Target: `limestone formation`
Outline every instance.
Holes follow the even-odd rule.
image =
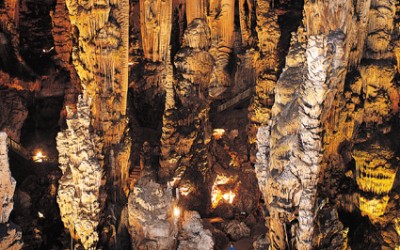
[[[184,211],[182,219],[182,225],[178,236],[179,244],[177,249],[180,250],[198,249],[199,250],[210,250],[214,249],[214,241],[210,230],[206,229],[203,224],[199,214],[195,211]]]
[[[68,10],[72,27],[74,34],[79,33],[72,56],[75,68],[81,81],[83,91],[92,99],[91,111],[94,119],[93,124],[94,129],[101,131],[104,135],[104,140],[107,145],[116,144],[120,142],[126,126],[125,120],[128,82],[128,46],[129,4],[126,0],[115,1],[81,2],[73,0],[67,0],[66,3]],[[110,16],[116,17],[111,20]]]
[[[169,61],[170,51],[170,36],[172,24],[172,0],[168,0],[164,1],[160,0],[140,0],[140,13],[141,31],[144,56],[147,60],[154,62],[160,62]]]
[[[0,199],[2,203],[0,210],[0,248],[6,250],[17,250],[22,249],[22,236],[20,230],[16,225],[9,221],[10,214],[13,208],[13,199],[14,191],[16,186],[16,182],[11,174],[8,158],[7,138],[7,134],[4,132],[0,132],[0,184],[1,188],[0,195]]]
[[[255,93],[253,101],[250,107],[249,119],[251,121],[249,133],[249,143],[254,146],[256,138],[257,129],[261,126],[266,126],[271,116],[271,109],[274,102],[274,98],[273,94],[277,79],[278,68],[277,65],[279,64],[278,49],[279,40],[281,35],[278,24],[278,16],[274,11],[270,9],[270,1],[256,1],[257,31],[259,52],[254,56],[257,58],[255,64],[256,76]]]
[[[59,162],[63,175],[59,182],[59,186],[57,199],[60,209],[61,217],[65,227],[68,229],[71,235],[76,241],[80,240],[85,249],[95,249],[98,239],[97,227],[99,223],[100,203],[99,199],[100,195],[100,188],[102,180],[102,172],[100,159],[105,158],[97,153],[101,151],[103,143],[97,135],[90,132],[90,122],[92,118],[90,110],[90,99],[85,96],[80,96],[77,105],[77,113],[70,112],[67,119],[68,129],[58,134],[57,139],[57,147],[59,151]]]
[[[210,32],[204,19],[197,18],[193,20],[186,30],[184,37],[184,43],[185,47],[178,52],[175,59],[175,63],[179,75],[175,87],[167,89],[165,111],[163,121],[163,133],[161,141],[162,145],[161,151],[162,157],[160,163],[162,169],[159,174],[164,178],[168,177],[169,181],[173,181],[174,185],[178,183],[189,167],[196,149],[204,148],[205,140],[204,130],[207,129],[208,111],[208,107],[207,96],[205,91],[208,85],[209,76],[213,66],[213,60],[211,56],[207,51],[210,46]],[[204,160],[196,170],[204,173],[207,171],[207,166],[200,166],[208,163]],[[177,96],[178,102],[174,102]]]
[[[260,139],[259,145],[268,156],[258,155],[259,162],[256,166],[259,177],[259,184],[268,186],[259,188],[264,192],[268,206],[270,214],[270,227],[269,236],[272,247],[279,249],[284,249],[290,240],[286,232],[296,225],[289,225],[294,219],[298,219],[299,225],[296,234],[296,249],[311,249],[314,236],[315,203],[316,205],[318,179],[322,169],[322,123],[323,111],[329,109],[331,103],[328,98],[334,96],[336,88],[344,82],[343,71],[346,67],[346,62],[349,52],[345,39],[352,25],[351,19],[352,5],[349,1],[344,1],[340,4],[318,1],[305,3],[305,11],[306,41],[299,30],[297,43],[293,42],[287,61],[289,68],[285,68],[276,87],[275,103],[272,109],[272,119],[270,124],[259,133]],[[286,78],[296,67],[304,78],[299,80],[299,86],[285,83],[294,77]],[[314,15],[314,11],[318,12],[317,18],[324,18],[332,20],[331,27],[319,26],[321,22],[312,22]],[[305,40],[307,44],[304,57],[304,46],[300,43]],[[302,48],[296,52],[295,48]],[[328,93],[328,87],[332,92]],[[298,213],[298,217],[294,215]]]
[[[234,30],[234,18],[235,0],[211,0],[209,4],[209,17],[208,17],[211,29],[211,35],[212,45],[210,49],[210,53],[213,57],[215,61],[215,66],[212,73],[209,85],[209,96],[213,98],[219,97],[231,84],[231,80],[229,75],[226,71],[230,59],[235,37]]]
[[[86,2],[67,0],[66,5],[68,10],[73,40],[72,59],[81,84],[83,94],[78,101],[78,112],[73,112],[73,106],[66,107],[71,111],[67,120],[68,128],[58,136],[58,151],[67,151],[65,155],[60,155],[60,163],[64,175],[62,179],[58,199],[62,212],[62,217],[64,224],[74,238],[80,241],[86,249],[95,248],[98,240],[97,227],[100,223],[101,237],[116,228],[117,220],[106,221],[106,216],[119,216],[122,206],[116,202],[121,199],[125,199],[126,185],[129,169],[130,141],[127,131],[127,120],[126,116],[128,80],[129,4],[128,0]],[[87,148],[82,145],[73,145],[67,142],[71,136],[88,143]],[[116,235],[112,235],[108,242],[109,246],[114,247]],[[113,208],[106,211],[100,216],[100,210],[106,207]],[[89,177],[83,173],[94,173]],[[55,18],[56,23],[61,21]],[[66,169],[78,169],[77,171]]]
[[[236,220],[233,220],[229,222],[224,226],[224,231],[228,234],[231,239],[236,241],[241,239],[241,238],[250,236],[250,230],[246,225],[244,222],[240,222]]]
[[[70,83],[66,88],[64,98],[65,98],[64,105],[66,106],[75,107],[77,99],[77,93],[79,88],[80,80],[75,69],[71,63],[71,58],[73,43],[73,39],[72,28],[71,23],[68,17],[68,12],[65,0],[58,0],[56,3],[55,10],[51,13],[52,19],[52,32],[54,43],[54,49],[57,53],[57,57],[61,66],[66,69],[69,73]]]
[[[73,247],[82,249],[227,249],[231,240],[233,245],[252,244],[255,249],[396,249],[400,247],[399,144],[400,2],[392,0],[115,0],[0,0],[0,128],[21,145],[34,148],[44,145],[55,152],[52,132],[61,131],[56,138],[60,169],[55,170],[52,162],[34,163],[35,167],[20,171],[31,163],[10,152],[10,166],[17,180],[21,179],[15,209],[11,216],[22,228],[26,248],[56,249]],[[21,234],[10,221],[0,221],[0,249],[21,249]],[[8,176],[0,192],[6,194],[2,217],[8,217],[13,186]],[[49,125],[49,135],[41,136],[44,124]]]
[[[165,189],[160,185],[151,180],[152,181],[139,181],[129,196],[128,204],[129,228],[131,236],[132,249],[160,249],[162,250],[175,249],[176,243],[176,238],[178,231],[177,224],[179,214],[174,213],[174,202],[171,189]]]
[[[1,149],[0,147],[1,179],[1,184],[2,190],[0,198],[2,202],[2,206],[0,209],[0,224],[8,223],[10,214],[13,208],[13,201],[12,199],[16,185],[16,181],[14,179],[11,175],[11,172],[9,166],[8,159],[7,136],[6,132],[0,132],[0,143]]]
[[[4,90],[0,90],[0,105],[1,109],[0,118],[0,129],[8,134],[9,137],[15,141],[19,142],[20,140],[21,128],[28,115],[28,111],[17,91],[9,89]]]

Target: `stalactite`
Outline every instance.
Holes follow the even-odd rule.
[[[277,79],[278,67],[279,62],[278,53],[278,45],[281,34],[278,23],[278,16],[274,11],[270,9],[270,1],[257,1],[256,5],[257,29],[259,53],[255,55],[256,80],[255,93],[253,101],[249,109],[250,128],[249,131],[249,142],[254,148],[256,140],[256,133],[252,132],[257,130],[258,126],[266,126],[271,116],[271,109],[274,102],[274,98],[273,94]]]
[[[210,11],[208,16],[209,24],[211,28],[211,37],[212,45],[209,51],[215,61],[215,66],[212,73],[209,85],[209,96],[213,98],[219,97],[231,85],[231,80],[226,68],[228,66],[234,42],[234,32],[235,24],[234,26],[235,0],[212,0],[210,3]]]
[[[206,15],[206,1],[203,0],[195,1],[186,0],[186,16],[187,24],[190,24],[195,18],[205,19]]]
[[[140,13],[141,31],[144,56],[147,60],[154,62],[159,62],[168,61],[170,46],[172,22],[172,0],[160,1],[162,0],[140,0]]]
[[[197,18],[192,21],[185,32],[184,39],[184,48],[179,51],[175,58],[175,63],[179,76],[175,86],[168,86],[167,93],[165,110],[163,121],[163,132],[161,141],[162,145],[161,152],[162,157],[160,161],[161,169],[160,174],[163,178],[173,182],[173,185],[177,185],[187,170],[193,164],[189,163],[194,159],[194,151],[204,146],[205,142],[203,131],[206,127],[208,118],[208,105],[205,92],[208,84],[209,76],[213,66],[213,61],[211,55],[206,51],[210,46],[210,31],[204,19]],[[175,103],[175,96],[176,96],[179,101]],[[205,173],[206,169],[200,171]]]
[[[248,46],[252,44],[252,31],[252,24],[255,20],[254,19],[253,13],[255,9],[255,5],[253,0],[240,0],[238,1],[239,7],[240,23],[241,33],[242,37],[241,38],[243,46]]]
[[[90,155],[93,159],[89,161],[73,157],[74,151],[62,157],[70,158],[72,163],[84,166],[81,171],[94,170],[93,178],[86,179],[84,175],[72,171],[72,176],[68,178],[69,172],[64,172],[63,179],[65,183],[58,196],[59,204],[63,204],[65,208],[74,207],[76,211],[87,210],[89,214],[80,222],[73,223],[76,216],[68,210],[61,209],[64,224],[75,238],[80,239],[86,249],[96,247],[98,237],[97,228],[99,224],[101,230],[112,230],[117,221],[106,222],[99,214],[100,209],[107,207],[113,207],[115,211],[107,210],[102,216],[112,213],[118,217],[122,209],[117,201],[124,198],[124,191],[129,169],[128,163],[130,152],[130,141],[126,132],[127,121],[126,116],[128,80],[129,1],[125,0],[116,1],[86,2],[67,0],[66,4],[68,9],[73,34],[76,42],[72,51],[73,64],[80,79],[84,96],[81,100],[91,100],[91,108],[85,108],[85,113],[90,119],[85,121],[85,133],[89,135],[92,144],[102,142],[90,150]],[[81,203],[75,203],[74,190],[85,193],[79,188],[82,184],[92,186],[97,195],[84,195],[76,197]],[[59,148],[63,148],[62,137],[72,136],[61,131]],[[75,124],[67,119],[68,129],[76,129]],[[110,246],[116,242],[112,240],[105,239]],[[89,126],[94,131],[89,133]],[[78,113],[78,118],[83,114]],[[104,173],[99,169],[105,169]]]

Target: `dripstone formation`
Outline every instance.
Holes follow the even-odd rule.
[[[400,2],[396,0],[122,0],[6,0],[0,2],[0,132],[1,199],[0,244],[1,249],[51,249],[226,249],[232,244],[238,249],[400,249],[399,169],[400,129],[399,111],[400,47]]]

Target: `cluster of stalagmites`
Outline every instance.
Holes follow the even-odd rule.
[[[7,134],[4,132],[0,132],[0,196],[0,200],[2,205],[0,208],[0,249],[9,250],[17,250],[22,249],[22,235],[18,226],[13,223],[9,221],[10,215],[14,205],[13,200],[14,191],[16,186],[16,182],[11,175],[8,158],[7,138]]]
[[[257,153],[255,168],[259,186],[265,202],[267,238],[254,243],[255,249],[313,249],[348,249],[349,229],[340,222],[338,211],[359,212],[368,217],[379,231],[383,248],[399,247],[399,196],[395,194],[398,163],[394,122],[398,117],[399,93],[396,76],[400,57],[400,4],[392,0],[376,0],[304,1],[303,24],[294,32],[283,70],[279,77],[282,39],[288,36],[282,28],[285,17],[273,6],[295,1],[207,0],[116,0],[94,1],[57,0],[51,13],[54,49],[59,66],[68,72],[71,84],[65,89],[66,127],[57,137],[60,167],[63,172],[57,198],[63,223],[75,241],[80,242],[85,249],[93,249],[100,244],[116,247],[122,234],[118,226],[122,208],[128,202],[124,211],[133,249],[212,249],[216,247],[212,234],[217,234],[203,222],[198,212],[184,211],[174,214],[176,204],[198,209],[203,214],[212,213],[227,220],[220,229],[234,241],[250,235],[250,226],[234,218],[234,208],[246,212],[250,219],[258,204],[259,192],[248,184],[254,182],[254,173],[251,167]],[[131,142],[127,130],[127,94],[128,86],[148,103],[157,95],[165,99],[161,125],[159,172],[157,164],[150,162],[149,150],[143,150],[141,158],[142,172],[134,186],[127,183]],[[209,115],[212,102],[254,86],[254,92],[249,111],[248,141],[250,150],[249,158],[245,142],[240,149],[233,141],[240,137],[232,131],[221,140],[211,138]],[[12,58],[16,63],[17,72],[32,73],[19,53],[19,12],[26,20],[35,13],[29,8],[20,9],[20,1],[6,0],[0,11],[0,65],[8,70]],[[0,225],[8,234],[0,243],[0,249],[19,249],[21,237],[8,222],[12,194],[15,184],[9,175],[5,144],[0,144],[0,163],[5,176],[1,194],[4,199]],[[19,140],[20,130],[27,115],[26,107],[14,91],[0,91],[0,105],[13,109],[0,114],[0,129],[6,131],[15,140]],[[0,71],[1,85],[19,90],[40,90],[38,80],[25,81]],[[128,84],[128,66],[136,79]],[[46,27],[34,27],[39,37]],[[77,97],[79,83],[83,94]]]
[[[332,186],[336,171],[331,168],[344,172],[345,164],[350,162],[349,156],[351,152],[340,151],[340,146],[347,142],[351,147],[359,126],[364,122],[367,132],[366,138],[359,137],[358,141],[364,141],[363,146],[355,146],[353,153],[357,168],[355,178],[360,189],[374,195],[372,200],[361,195],[359,201],[352,199],[363,212],[371,217],[383,215],[389,198],[387,195],[392,188],[397,169],[391,167],[394,156],[393,151],[384,144],[377,144],[370,133],[379,128],[378,132],[385,134],[390,132],[389,122],[398,108],[398,91],[393,86],[394,69],[390,61],[389,45],[392,29],[394,4],[390,1],[371,1],[371,6],[360,1],[354,11],[352,1],[329,2],[325,1],[306,1],[304,8],[304,35],[299,31],[294,38],[286,60],[286,66],[277,82],[271,120],[258,130],[258,151],[256,167],[260,188],[264,195],[269,213],[269,240],[273,248],[284,249],[295,238],[296,249],[308,249],[315,245],[316,218],[320,209],[317,199],[317,186],[322,169],[327,166],[332,179],[323,184],[331,183],[331,195],[337,191],[338,186]],[[363,56],[359,72],[363,84],[357,84],[358,78],[345,87],[346,67],[359,63]],[[360,50],[360,41],[354,39],[358,27],[367,29],[366,50]],[[363,19],[356,19],[352,16],[355,10],[359,16],[365,15],[365,8],[369,9],[369,24],[366,28]],[[358,112],[361,94],[365,99],[362,113]],[[346,242],[347,235],[341,241]],[[383,33],[377,38],[379,32]],[[342,97],[344,90],[346,95]]]
[[[145,180],[139,181],[129,195],[128,206],[129,229],[131,236],[132,249],[164,249],[162,250],[173,249],[176,247],[176,238],[178,231],[177,227],[178,215],[174,216],[174,201],[171,189],[166,189],[152,180]]]
[[[99,202],[100,194],[100,187],[102,180],[102,174],[101,163],[98,161],[103,157],[96,152],[101,152],[102,143],[101,139],[90,131],[90,123],[91,119],[90,110],[90,99],[85,96],[80,96],[77,105],[77,109],[76,113],[69,113],[67,120],[68,129],[58,134],[57,139],[57,147],[59,151],[59,162],[63,175],[59,182],[59,186],[57,199],[60,209],[61,217],[65,227],[68,229],[72,237],[76,240],[80,240],[83,246],[87,249],[95,247],[98,240],[97,228],[99,221],[100,206]]]

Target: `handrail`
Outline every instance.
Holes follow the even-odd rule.
[[[229,108],[246,99],[251,97],[251,95],[253,91],[253,87],[248,88],[248,89],[241,93],[224,103],[217,107],[217,112],[221,112]]]
[[[31,161],[31,156],[30,152],[18,143],[12,139],[8,137],[7,139],[7,143],[10,149],[17,153],[21,156],[27,160]]]

